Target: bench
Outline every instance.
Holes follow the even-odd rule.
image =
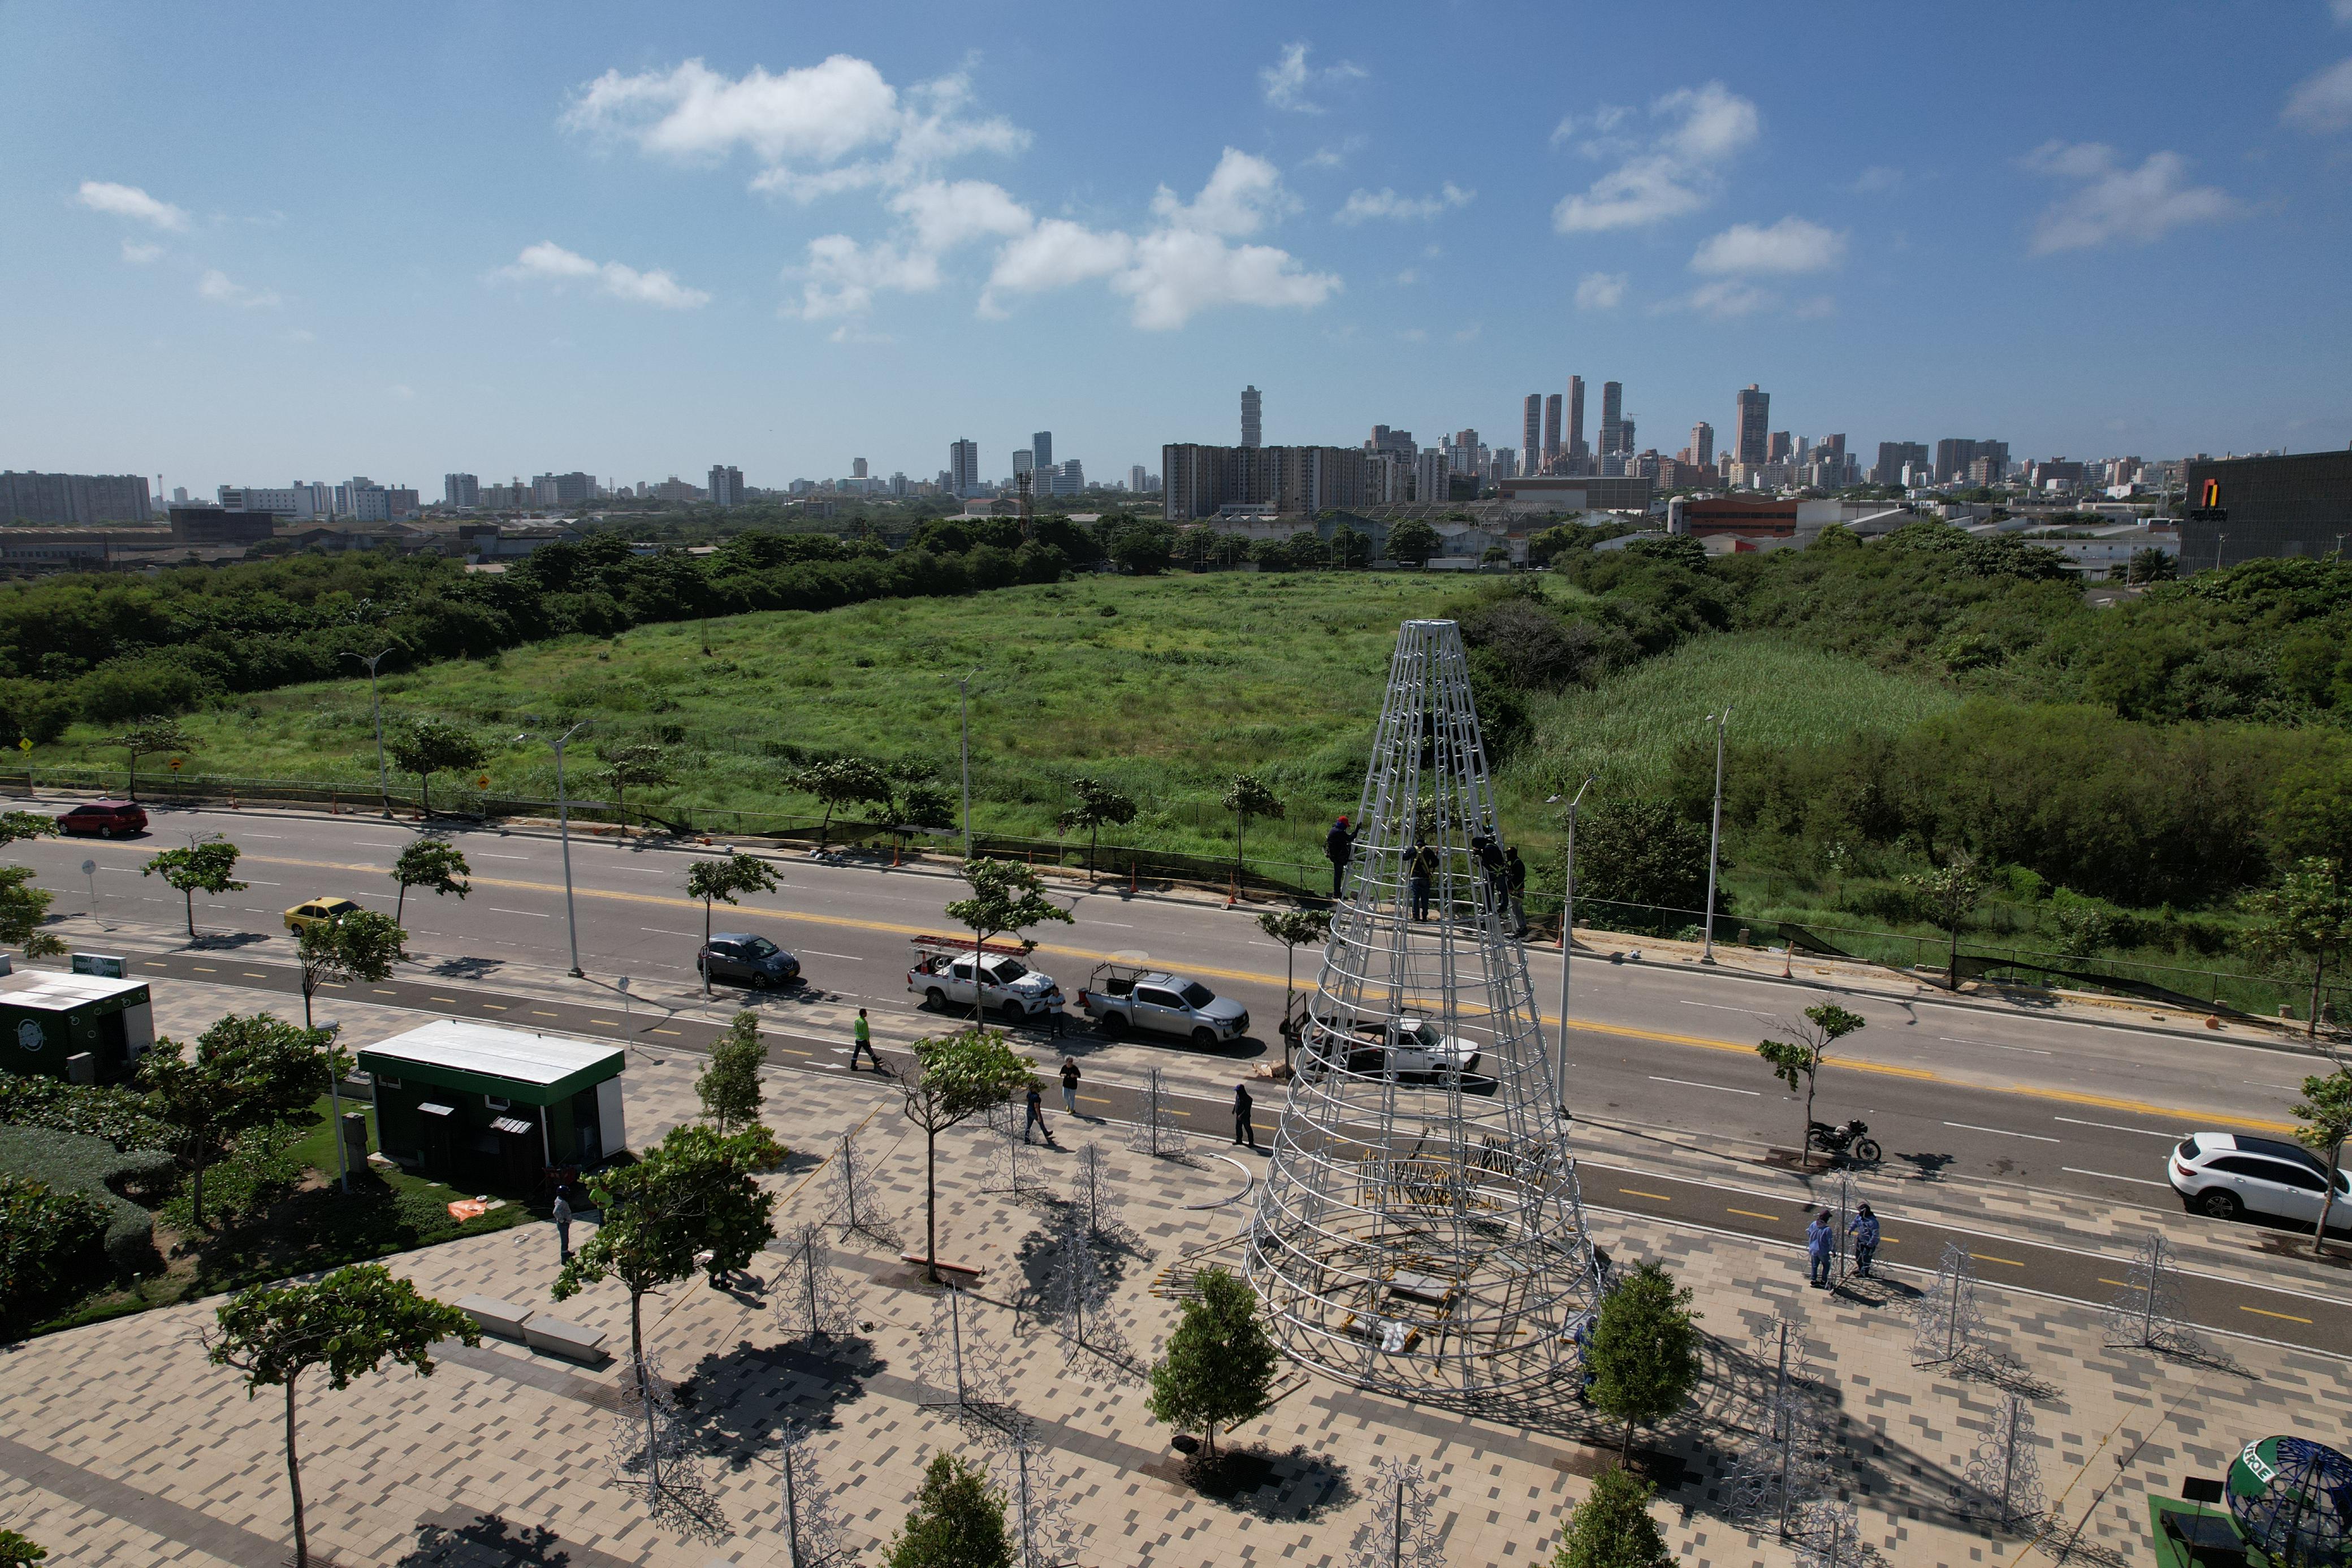
[[[976,1281],[983,1271],[980,1267],[952,1263],[943,1260],[934,1261],[934,1266],[940,1271],[971,1278]],[[909,1251],[901,1253],[901,1261],[915,1266],[923,1266],[928,1260],[921,1255]]]
[[[585,1363],[595,1363],[604,1359],[604,1333],[543,1313],[533,1313],[523,1322],[524,1342],[532,1348]]]
[[[455,1304],[486,1332],[507,1338],[520,1340],[525,1337],[525,1324],[534,1314],[532,1309],[518,1306],[505,1300],[469,1293],[459,1299]]]

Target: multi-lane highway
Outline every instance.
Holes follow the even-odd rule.
[[[2165,1145],[2193,1127],[2285,1131],[2302,1077],[2320,1064],[2293,1049],[2195,1038],[1955,1003],[1924,992],[1915,996],[1843,995],[1868,1025],[1843,1041],[1822,1080],[1817,1113],[1824,1121],[1864,1116],[1896,1166],[2021,1182],[2113,1203],[2171,1205],[2161,1172]],[[1580,1114],[1750,1143],[1793,1143],[1802,1113],[1753,1054],[1757,1040],[1819,996],[1811,987],[1681,963],[1578,956],[1570,1041],[1571,1104]],[[161,810],[142,841],[37,841],[12,847],[72,912],[148,925],[177,923],[181,898],[139,868],[154,852],[204,831],[238,843],[247,891],[195,902],[199,930],[278,932],[285,906],[329,893],[391,910],[390,863],[417,827],[374,817]],[[952,928],[941,910],[964,884],[938,872],[834,865],[793,854],[778,858],[782,887],[717,914],[717,928],[761,930],[800,955],[811,981],[861,1006],[911,1009],[903,982],[910,935]],[[609,1015],[614,977],[631,974],[639,990],[689,988],[704,911],[684,894],[686,867],[703,847],[573,835],[571,856],[584,1004]],[[1261,1020],[1280,1017],[1285,953],[1259,932],[1251,913],[1197,901],[1134,898],[1110,883],[1074,897],[1075,925],[1039,929],[1038,963],[1072,987],[1110,953],[1141,951],[1241,998]],[[474,892],[464,901],[413,891],[404,917],[418,952],[479,959],[492,987],[499,964],[561,971],[570,964],[562,859],[551,835],[490,829],[453,833],[473,868]],[[1532,954],[1533,980],[1549,1037],[1557,1021],[1557,949]],[[1315,952],[1300,950],[1301,982],[1311,978]]]

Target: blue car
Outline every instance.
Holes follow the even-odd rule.
[[[762,936],[738,933],[714,935],[698,949],[698,970],[709,981],[734,981],[755,990],[787,986],[801,979],[800,960]]]

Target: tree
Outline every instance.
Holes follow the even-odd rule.
[[[2328,963],[2352,951],[2352,901],[2344,885],[2342,862],[2307,856],[2284,875],[2277,886],[2248,896],[2242,904],[2250,919],[2241,937],[2242,945],[2262,962],[2285,964],[2300,957],[2312,962],[2306,1037],[2315,1038],[2325,975]]]
[[[793,780],[798,788],[816,798],[825,807],[820,839],[820,848],[829,843],[830,819],[837,808],[852,804],[888,804],[891,800],[890,779],[879,767],[861,758],[841,757],[822,761],[801,770]]]
[[[899,1082],[904,1116],[926,1134],[926,1271],[930,1281],[938,1282],[937,1245],[936,1139],[940,1134],[1010,1100],[1037,1082],[1028,1062],[1011,1051],[1003,1035],[973,1028],[942,1038],[926,1038],[912,1047],[918,1073]]]
[[[1442,548],[1443,538],[1430,524],[1417,518],[1409,518],[1389,528],[1386,548],[1390,559],[1421,568]]]
[[[760,1122],[762,1092],[758,1071],[765,1058],[765,1048],[760,1038],[760,1015],[750,1009],[738,1010],[727,1031],[714,1043],[709,1065],[696,1083],[705,1117],[713,1122],[722,1135]]]
[[[1286,1067],[1289,1066],[1293,1037],[1287,1028],[1292,1004],[1296,946],[1322,941],[1328,934],[1331,918],[1327,911],[1297,909],[1262,913],[1256,917],[1260,929],[1271,939],[1283,945],[1286,952],[1286,996],[1284,1043]]]
[[[673,770],[666,750],[658,745],[638,742],[599,747],[599,755],[606,766],[603,768],[613,788],[623,836],[626,833],[625,791],[632,787],[652,787],[671,781]]]
[[[2131,584],[2145,585],[2172,581],[2178,578],[2178,563],[2174,553],[2150,546],[2134,552],[2126,565],[2126,581]]]
[[[751,1132],[725,1137],[710,1127],[683,1123],[633,1165],[610,1166],[587,1180],[590,1200],[604,1215],[599,1228],[564,1266],[551,1291],[558,1301],[568,1300],[589,1283],[615,1279],[629,1293],[632,1364],[651,1443],[656,1406],[643,1340],[642,1301],[646,1293],[690,1277],[701,1267],[714,1281],[741,1268],[775,1233],[772,1217],[777,1198],[754,1179],[769,1141]]]
[[[60,832],[57,820],[43,813],[19,810],[0,811],[0,848],[19,841],[57,835]]]
[[[21,946],[28,958],[57,956],[66,952],[66,945],[60,938],[39,929],[54,899],[52,892],[30,884],[37,873],[33,867],[0,865],[0,945]]]
[[[1709,835],[1706,825],[1690,821],[1664,800],[1602,800],[1580,818],[1577,836],[1576,889],[1580,897],[1683,912],[1699,912],[1706,897]]]
[[[736,894],[772,892],[780,884],[772,866],[764,860],[753,855],[740,854],[690,862],[687,882],[688,895],[703,900],[706,912],[706,944],[711,937],[712,901],[737,904]]]
[[[398,887],[394,922],[404,916],[404,894],[411,886],[428,886],[437,894],[454,894],[463,901],[470,892],[470,867],[461,851],[444,839],[423,837],[411,841],[397,856],[391,873]]]
[[[1574,1508],[1551,1568],[1672,1568],[1675,1560],[1646,1506],[1655,1489],[1628,1470],[1613,1467],[1598,1475],[1584,1502]]]
[[[1109,556],[1118,565],[1135,575],[1157,575],[1166,570],[1173,556],[1176,541],[1173,530],[1162,522],[1139,522],[1119,528],[1110,540]]]
[[[195,750],[194,737],[174,718],[152,715],[139,717],[121,734],[110,738],[105,744],[123,747],[129,755],[127,799],[136,801],[136,766],[141,756]]]
[[[251,1287],[216,1311],[217,1329],[204,1337],[207,1360],[243,1372],[248,1398],[266,1386],[282,1385],[285,1392],[285,1445],[298,1566],[310,1563],[296,1434],[297,1379],[303,1371],[323,1366],[331,1390],[343,1390],[357,1376],[380,1371],[387,1361],[426,1376],[434,1371],[429,1347],[447,1337],[478,1347],[481,1333],[466,1312],[422,1294],[379,1264],[342,1267],[314,1283]]]
[[[1058,831],[1067,832],[1083,828],[1090,833],[1087,865],[1090,874],[1094,872],[1099,828],[1106,825],[1122,825],[1133,821],[1139,807],[1131,796],[1106,781],[1089,776],[1072,779],[1070,789],[1076,800],[1055,819]]]
[[[2295,1130],[2296,1138],[2322,1157],[2326,1166],[2327,1187],[2315,1230],[2314,1256],[2324,1256],[2326,1226],[2334,1207],[2345,1141],[2352,1136],[2352,1069],[2340,1066],[2330,1075],[2306,1077],[2302,1086],[2304,1099],[2294,1107],[2294,1114],[2305,1124]]]
[[[28,1568],[47,1559],[47,1550],[12,1530],[0,1528],[0,1568]]]
[[[1948,958],[1948,987],[1957,991],[1957,946],[1958,935],[1966,927],[1985,891],[1983,879],[1973,857],[1961,852],[1954,855],[1947,864],[1926,873],[1907,874],[1901,879],[1916,915],[1948,934],[1949,944]]]
[[[184,893],[188,934],[192,940],[195,936],[193,921],[193,893],[203,890],[215,896],[226,892],[245,890],[247,884],[231,878],[241,852],[236,846],[219,839],[197,841],[184,849],[173,849],[157,853],[142,868],[142,875],[160,874],[172,888]]]
[[[1237,884],[1242,873],[1242,848],[1247,822],[1255,817],[1278,821],[1286,815],[1286,805],[1264,781],[1250,773],[1235,774],[1222,800],[1223,809],[1235,812],[1237,823],[1234,879]]]
[[[457,726],[430,717],[413,719],[396,728],[388,738],[387,747],[394,767],[420,778],[420,811],[429,813],[429,785],[432,775],[445,771],[463,771],[484,767],[489,754],[478,737]]]
[[[1620,1460],[1629,1457],[1635,1425],[1654,1425],[1683,1406],[1700,1376],[1699,1337],[1689,1306],[1693,1296],[1654,1261],[1644,1261],[1619,1282],[1601,1301],[1587,1355],[1591,1402],[1602,1413],[1624,1423]]]
[[[1811,1134],[1817,1073],[1827,1050],[1840,1039],[1864,1025],[1866,1019],[1835,1003],[1824,1001],[1804,1010],[1801,1020],[1783,1024],[1796,1038],[1792,1042],[1768,1039],[1759,1042],[1757,1053],[1773,1068],[1774,1075],[1794,1092],[1801,1088],[1805,1095],[1803,1124],[1797,1147],[1810,1164]]]
[[[974,892],[971,897],[948,903],[944,914],[974,931],[974,1022],[982,1016],[982,998],[978,965],[988,938],[1002,935],[1016,935],[1027,927],[1046,921],[1075,924],[1072,915],[1047,897],[1035,870],[1021,863],[983,857],[969,862],[962,874]]]
[[[316,920],[305,925],[297,936],[306,1029],[312,1027],[312,999],[320,987],[329,983],[379,982],[390,977],[394,965],[409,957],[404,949],[405,931],[394,919],[372,911],[353,909],[331,919]]]
[[[1207,1267],[1195,1275],[1195,1294],[1180,1303],[1181,1321],[1169,1338],[1163,1356],[1150,1368],[1146,1408],[1157,1419],[1175,1429],[1197,1426],[1203,1430],[1207,1453],[1214,1455],[1217,1427],[1234,1427],[1255,1417],[1266,1408],[1280,1354],[1264,1323],[1256,1293],[1246,1282],[1220,1268]]]
[[[177,1041],[163,1036],[140,1058],[136,1071],[138,1086],[155,1094],[152,1113],[178,1134],[181,1158],[193,1171],[194,1222],[202,1225],[205,1173],[242,1133],[302,1117],[330,1088],[331,1075],[348,1069],[348,1058],[334,1047],[327,1031],[295,1027],[264,1012],[249,1016],[226,1015],[198,1037],[193,1056]]]
[[[952,1453],[940,1452],[930,1459],[908,1518],[888,1548],[885,1568],[1013,1568],[1015,1554],[1006,1529],[1004,1499],[981,1470]]]

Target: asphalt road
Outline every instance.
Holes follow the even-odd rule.
[[[1815,1114],[1827,1122],[1862,1115],[1895,1164],[2032,1184],[2105,1204],[2172,1205],[2162,1174],[2164,1145],[2190,1129],[2285,1128],[2308,1059],[2289,1051],[1914,998],[1843,996],[1867,1021],[1823,1071]],[[1578,956],[1570,1038],[1571,1105],[1578,1114],[1743,1142],[1794,1143],[1803,1113],[1754,1055],[1755,1043],[1818,993],[1734,972]],[[178,919],[180,898],[138,867],[192,831],[219,833],[241,846],[247,891],[195,903],[199,930],[280,932],[284,907],[331,893],[390,912],[394,897],[387,868],[416,827],[377,818],[163,810],[141,841],[34,841],[12,848],[59,896],[58,910],[113,918],[161,924]],[[904,981],[910,935],[954,928],[942,905],[965,889],[952,875],[822,864],[792,856],[778,860],[782,888],[715,914],[716,928],[761,931],[799,955],[812,982],[876,1009],[914,1008]],[[539,1026],[617,1033],[588,1020],[613,1016],[615,976],[632,975],[639,990],[690,987],[704,910],[682,891],[688,862],[709,849],[574,835],[571,853],[585,1009],[531,1003],[565,1019]],[[1260,1020],[1280,1017],[1285,955],[1243,910],[1142,897],[1110,884],[1074,900],[1075,926],[1045,926],[1036,961],[1072,989],[1110,953],[1141,951],[1240,998]],[[404,917],[419,951],[562,968],[569,965],[562,858],[552,837],[493,830],[453,832],[474,869],[474,892],[464,901],[413,892]],[[1530,955],[1535,992],[1549,1034],[1557,1019],[1558,953]],[[1311,979],[1315,951],[1298,953],[1302,984]]]

